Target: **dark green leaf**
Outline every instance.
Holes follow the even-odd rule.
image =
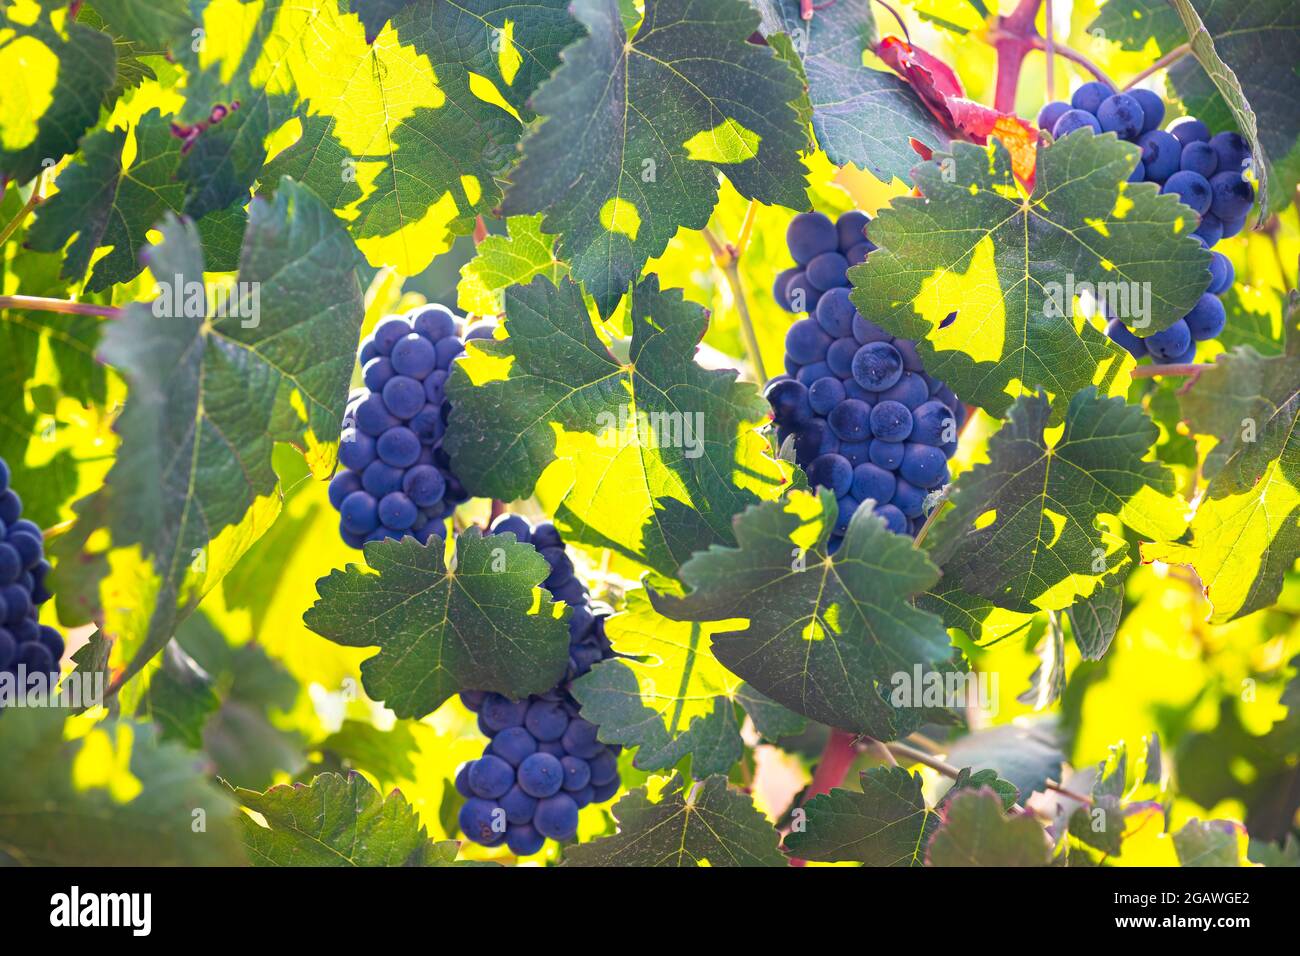
[[[71,238],[61,274],[74,283],[82,280],[97,248],[108,247],[107,254],[97,259],[85,289],[96,292],[133,279],[145,267],[140,255],[147,243],[146,234],[169,212],[180,213],[186,187],[175,178],[181,159],[181,144],[156,108],[141,118],[134,128],[135,158],[129,170],[123,168],[121,161],[128,134],[125,129],[101,130],[87,137],[82,145],[82,162],[68,166],[57,179],[58,191],[39,205],[27,239],[28,248],[42,252],[59,252]]]
[[[234,792],[240,803],[263,816],[266,826],[244,815],[240,819],[243,843],[255,866],[379,867],[448,865],[455,860],[455,841],[433,842],[413,809],[398,790],[382,797],[362,775],[352,772],[345,776],[331,773],[317,776],[310,785],[276,786],[262,793],[237,788]]]
[[[768,741],[776,742],[786,737],[802,734],[807,726],[806,718],[777,703],[747,683],[742,683],[736,692],[736,697],[752,721],[756,730]]]
[[[768,47],[748,43],[760,19],[742,0],[714,0],[706,5],[684,0],[648,0],[640,28],[629,38],[621,20],[617,0],[574,0],[571,9],[590,34],[567,49],[561,66],[533,99],[544,122],[524,141],[524,157],[513,174],[503,209],[507,215],[545,213],[544,231],[560,235],[560,253],[607,316],[650,258],[659,255],[679,228],[699,229],[705,226],[716,202],[719,171],[747,198],[798,208],[807,207],[805,172],[798,155],[805,141],[793,103],[802,98],[798,78]]]
[[[1031,792],[1044,791],[1047,780],[1060,780],[1064,754],[1049,732],[1036,727],[1007,724],[976,731],[957,740],[949,746],[945,760],[954,766],[971,769],[974,773],[984,769],[994,769],[999,777],[1015,786],[1023,801]]]
[[[104,722],[69,740],[65,733],[66,709],[23,707],[8,709],[0,719],[0,861],[18,865],[94,867],[235,865],[243,861],[233,821],[235,810],[228,796],[210,785],[191,754],[175,744],[160,743],[152,725],[127,721]]]
[[[94,7],[113,33],[140,43],[153,50],[168,50],[179,39],[188,44],[191,40],[191,33],[198,25],[192,14],[188,0],[94,0]]]
[[[629,792],[612,808],[619,825],[617,833],[567,850],[565,866],[720,867],[786,866],[786,860],[778,848],[779,834],[745,795],[729,789],[723,776],[715,776],[692,784],[679,776],[657,788],[643,787]]]
[[[213,690],[211,677],[188,656],[174,641],[164,649],[161,665],[150,677],[148,689],[135,716],[151,719],[160,726],[162,740],[175,740],[193,750],[201,749],[204,724],[221,704]]]
[[[870,224],[870,238],[879,248],[851,272],[853,300],[862,314],[896,334],[916,340],[928,372],[948,383],[961,398],[1001,418],[1019,393],[1042,387],[1062,398],[1094,383],[1106,394],[1123,394],[1129,386],[1128,357],[1079,312],[1073,298],[1082,283],[1111,283],[1109,303],[1129,323],[1149,334],[1183,317],[1207,287],[1209,255],[1189,234],[1197,223],[1175,196],[1159,194],[1157,185],[1126,182],[1138,155],[1137,147],[1109,135],[1095,136],[1085,130],[1039,150],[1034,192],[1026,199],[1013,177],[1007,150],[996,141],[985,148],[954,142],[952,156],[916,166],[913,177],[924,197],[899,197]]]
[[[719,627],[671,621],[655,612],[643,589],[629,592],[625,610],[606,620],[606,633],[619,657],[595,664],[590,672],[573,683],[572,693],[582,705],[584,717],[601,727],[601,740],[637,748],[633,766],[648,771],[670,769],[689,754],[692,776],[698,779],[719,773],[725,775],[744,753],[733,701],[740,681],[721,666],[710,652],[710,639]]]
[[[1300,120],[1295,104],[1300,97],[1300,74],[1294,66],[1300,59],[1300,19],[1291,0],[1170,0],[1190,40],[1193,55],[1172,66],[1168,77],[1188,108],[1214,130],[1235,128],[1251,142],[1259,194],[1261,223],[1267,211],[1282,209],[1291,202],[1300,173]]]
[[[800,0],[751,0],[762,16],[762,32],[770,38],[775,34],[785,34],[802,63],[812,109],[812,125],[818,141],[832,163],[839,165],[850,163],[867,170],[886,183],[896,178],[909,182],[911,168],[918,162],[918,154],[908,140],[914,140],[932,149],[948,149],[949,135],[909,84],[893,73],[863,66],[863,53],[873,52],[877,36],[871,0],[841,0],[820,9],[810,21],[802,18]]]
[[[898,767],[879,767],[860,773],[861,792],[838,788],[816,796],[805,805],[804,830],[796,829],[786,837],[785,846],[793,857],[815,861],[857,861],[869,866],[919,866],[923,864],[926,846],[939,823],[939,815],[928,809],[922,794],[922,778]]]
[[[13,96],[7,96],[0,108],[0,126],[5,132],[0,144],[0,178],[23,184],[76,149],[79,139],[98,120],[101,105],[116,82],[116,56],[112,37],[82,23],[70,22],[54,27],[52,14],[65,12],[56,4],[41,4],[37,17],[27,24],[11,17],[12,5],[0,6],[0,31],[8,35],[0,49],[0,75],[7,76],[6,84],[18,83]],[[33,13],[33,4],[23,9]]]
[[[1194,818],[1173,834],[1173,841],[1180,865],[1184,867],[1235,867],[1243,865],[1243,858],[1247,840],[1246,830],[1240,823],[1229,820],[1214,820],[1202,821]]]
[[[411,537],[370,543],[365,549],[368,572],[352,564],[316,582],[320,598],[303,616],[308,628],[342,645],[381,648],[361,666],[363,683],[371,697],[384,703],[400,717],[424,717],[457,692],[470,689],[494,691],[515,699],[549,690],[562,678],[568,659],[567,609],[546,599],[534,610],[548,567],[544,558],[530,545],[516,543],[512,534],[483,536],[472,527],[456,537],[454,568],[446,567],[441,539],[432,537],[427,548]]]
[[[115,550],[137,548],[151,568],[152,578],[142,575],[140,604],[127,609],[130,631],[120,635],[130,660],[123,682],[163,648],[180,622],[263,532],[279,506],[276,474],[270,463],[275,442],[288,441],[304,449],[311,464],[322,473],[330,467],[342,417],[363,310],[355,247],[340,224],[307,189],[285,180],[273,201],[253,200],[238,278],[242,291],[221,316],[204,297],[204,259],[194,225],[169,215],[162,228],[163,241],[147,250],[150,269],[165,283],[156,302],[131,304],[106,330],[102,354],[126,377],[131,391],[117,426],[123,444],[103,489],[77,507],[90,526],[106,515]],[[78,535],[70,535],[68,548],[77,549]]]
[[[1124,590],[1122,585],[1100,588],[1088,597],[1077,602],[1066,610],[1072,636],[1084,660],[1096,661],[1104,657],[1112,642],[1119,625],[1124,603]]]
[[[683,565],[680,576],[690,590],[685,598],[652,594],[660,612],[680,620],[749,619],[747,628],[720,633],[713,641],[713,653],[727,668],[779,703],[822,723],[894,740],[901,726],[921,719],[911,701],[896,710],[885,700],[896,675],[948,661],[952,650],[940,619],[912,607],[909,598],[935,584],[938,570],[905,537],[893,534],[866,509],[858,509],[835,556],[825,554],[837,507],[833,495],[824,490],[819,498],[796,492],[788,502],[768,502],[750,509],[736,519],[737,548],[712,547]]]
[[[1284,576],[1300,555],[1300,336],[1294,332],[1300,312],[1300,296],[1293,292],[1287,319],[1288,342],[1286,355],[1264,359],[1247,346],[1220,358],[1212,368],[1203,372],[1184,397],[1187,414],[1197,431],[1218,436],[1222,442],[1215,457],[1225,461],[1198,502],[1188,540],[1143,546],[1143,559],[1193,565],[1214,608],[1210,620],[1220,624],[1273,604],[1282,590]]]
[[[1005,815],[998,795],[989,788],[958,793],[945,809],[943,822],[929,845],[928,862],[935,866],[997,867],[1002,866],[1044,866],[1048,863],[1049,847],[1044,831],[1032,816],[1026,813]]]
[[[670,577],[695,550],[732,541],[731,518],[750,504],[779,490],[784,479],[756,428],[768,415],[768,406],[752,385],[738,382],[734,370],[705,370],[694,362],[694,350],[706,327],[706,313],[675,290],[661,291],[654,275],[639,283],[632,292],[630,357],[623,363],[599,339],[576,284],[565,278],[556,288],[539,275],[530,285],[506,290],[506,340],[477,341],[453,369],[448,391],[453,407],[445,444],[457,473],[474,494],[508,501],[532,495],[543,473],[559,459],[573,475],[553,514],[567,540],[614,549]],[[613,495],[619,507],[607,506]]]
[[[1005,425],[989,440],[989,460],[958,477],[951,506],[931,533],[932,552],[951,584],[1016,611],[1063,609],[1091,593],[1104,579],[1129,564],[1129,548],[1113,524],[1118,521],[1154,541],[1177,537],[1185,527],[1184,506],[1175,489],[1174,475],[1159,462],[1145,459],[1158,431],[1142,410],[1117,398],[1103,399],[1090,387],[1071,398],[1061,435],[1053,442],[1047,436],[1052,408],[1044,394],[1018,399]]]

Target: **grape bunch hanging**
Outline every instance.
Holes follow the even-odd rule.
[[[949,386],[927,374],[913,341],[893,337],[862,316],[850,301],[847,268],[862,262],[874,248],[864,233],[870,218],[860,211],[849,211],[834,222],[820,212],[798,214],[788,226],[787,245],[796,265],[778,274],[773,290],[776,301],[789,311],[810,314],[792,324],[785,338],[785,373],[770,380],[765,389],[782,447],[792,437],[795,459],[815,486],[833,490],[839,507],[829,547],[836,550],[857,507],[870,498],[875,512],[894,533],[915,535],[923,524],[925,498],[949,481],[948,461],[954,453],[965,410]]]
[[[42,531],[35,523],[22,517],[22,500],[10,485],[11,470],[4,459],[0,457],[0,674],[23,676],[47,675],[51,685],[57,681],[60,661],[64,652],[64,640],[56,629],[38,622],[39,607],[52,597],[44,581],[51,566],[44,556]]]
[[[1254,200],[1254,188],[1245,175],[1252,161],[1249,146],[1241,135],[1231,130],[1212,135],[1205,122],[1185,116],[1160,129],[1165,113],[1164,103],[1155,93],[1140,88],[1120,93],[1095,80],[1078,87],[1069,103],[1058,101],[1046,104],[1038,116],[1038,124],[1058,139],[1082,128],[1097,134],[1108,132],[1141,146],[1141,156],[1128,180],[1132,182],[1155,182],[1162,192],[1175,195],[1199,217],[1194,236],[1207,248],[1242,231]],[[1111,318],[1106,329],[1109,337],[1139,359],[1149,356],[1157,364],[1186,364],[1194,360],[1198,343],[1216,338],[1226,325],[1226,312],[1219,297],[1230,288],[1236,276],[1229,258],[1215,250],[1210,265],[1211,284],[1186,316],[1165,329],[1144,337],[1136,334],[1118,317]]]
[[[460,695],[464,704],[478,715],[479,730],[490,739],[482,756],[459,767],[454,785],[466,800],[459,813],[460,827],[469,838],[488,847],[504,844],[519,857],[539,852],[547,838],[564,841],[575,837],[581,807],[610,799],[619,790],[618,747],[599,742],[598,727],[580,716],[580,706],[568,691],[570,682],[588,671],[594,663],[614,655],[602,624],[608,609],[593,604],[575,572],[558,531],[548,521],[532,527],[519,515],[503,515],[492,525],[492,533],[512,532],[520,543],[531,543],[547,561],[551,571],[541,586],[571,607],[569,664],[564,680],[551,691],[516,701],[495,693],[467,692]]]
[[[423,544],[432,536],[444,537],[445,519],[470,496],[453,472],[442,442],[450,409],[445,390],[451,364],[464,350],[464,340],[492,336],[492,326],[479,323],[462,338],[462,321],[441,305],[428,305],[407,315],[385,317],[362,344],[359,353],[365,387],[356,391],[347,406],[340,442],[339,460],[342,466],[331,481],[328,498],[340,514],[340,535],[348,545],[360,548],[365,542],[411,535]]]

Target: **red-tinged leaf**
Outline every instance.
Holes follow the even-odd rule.
[[[957,76],[947,64],[927,52],[891,35],[881,40],[876,49],[877,55],[901,76],[913,85],[917,92],[941,121],[948,122],[945,107],[946,101],[952,98],[964,98],[964,90]]]
[[[982,146],[991,136],[1001,141],[1011,154],[1014,175],[1032,191],[1033,186],[1038,134],[1034,126],[1021,118],[994,109],[967,98],[959,79],[948,65],[931,54],[896,37],[883,38],[876,46],[876,53],[912,86],[937,119],[951,131]],[[922,149],[918,148],[923,158],[930,158]]]

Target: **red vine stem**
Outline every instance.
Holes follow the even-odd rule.
[[[17,309],[31,311],[43,311],[67,314],[100,316],[107,318],[117,318],[121,310],[116,307],[49,298],[20,295],[0,296],[0,309]]]
[[[1024,59],[1032,46],[1032,38],[1037,37],[1035,21],[1043,0],[1021,0],[1012,14],[997,18],[987,37],[997,51],[997,69],[994,97],[994,109],[1004,113],[1014,113],[1020,75]]]

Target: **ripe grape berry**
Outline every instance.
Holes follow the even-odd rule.
[[[445,535],[445,520],[469,495],[453,473],[441,444],[450,407],[444,392],[452,361],[464,351],[460,320],[441,305],[429,305],[403,315],[383,318],[359,349],[365,387],[353,393],[345,414],[339,452],[340,468],[329,485],[329,500],[340,514],[340,535],[348,545],[359,548],[369,541],[413,535],[421,544]],[[491,325],[477,324],[465,337],[491,336]]]
[[[616,757],[622,748],[601,743],[596,725],[580,717],[580,707],[569,691],[570,682],[585,673],[596,663],[614,654],[603,627],[609,608],[592,603],[576,575],[559,533],[549,521],[533,526],[519,515],[503,514],[491,525],[492,534],[513,533],[519,542],[533,545],[551,568],[542,586],[570,605],[570,659],[564,680],[552,690],[517,702],[487,691],[461,693],[464,706],[478,714],[479,728],[489,739],[483,756],[460,767],[454,786],[466,800],[459,814],[460,827],[467,837],[485,846],[504,844],[519,857],[539,852],[548,837],[562,842],[575,837],[581,807],[609,800],[620,788]]]
[[[1245,175],[1252,161],[1248,142],[1234,130],[1212,135],[1206,123],[1189,116],[1172,121],[1164,130],[1158,128],[1165,115],[1165,104],[1154,92],[1138,89],[1119,94],[1096,81],[1081,85],[1069,102],[1050,102],[1039,112],[1038,125],[1059,139],[1087,127],[1095,133],[1109,132],[1138,145],[1142,150],[1129,181],[1157,183],[1161,192],[1177,196],[1198,218],[1193,235],[1207,249],[1241,231],[1255,200],[1254,187]],[[1234,278],[1232,265],[1222,253],[1212,252],[1209,289],[1189,314],[1168,328],[1146,336],[1138,336],[1118,318],[1111,318],[1106,331],[1111,339],[1138,359],[1149,357],[1158,364],[1188,363],[1195,360],[1197,343],[1218,337],[1226,323],[1222,303],[1206,301],[1227,292]]]
[[[956,436],[966,412],[950,388],[927,375],[914,342],[891,336],[858,313],[849,297],[849,280],[837,267],[841,258],[856,266],[875,248],[864,235],[871,219],[860,211],[850,211],[834,222],[819,212],[797,214],[788,227],[787,244],[797,265],[780,273],[774,285],[775,299],[790,312],[809,312],[810,316],[793,322],[786,336],[785,373],[770,380],[765,389],[781,443],[791,440],[796,459],[813,485],[834,492],[838,508],[830,542],[831,551],[837,549],[855,511],[867,500],[875,501],[874,512],[892,532],[915,535],[923,522],[924,495],[949,481],[947,461],[956,450]],[[1139,127],[1140,101],[1126,106]],[[1051,120],[1064,115],[1070,107],[1060,103]],[[817,264],[828,261],[837,266],[833,273]]]
[[[54,627],[38,624],[39,608],[52,597],[45,583],[51,566],[43,555],[43,533],[35,523],[22,517],[23,504],[18,493],[10,487],[11,471],[6,461],[0,457],[0,677],[17,680],[19,694],[34,689],[49,693],[58,679],[60,662],[64,653],[64,639]]]

